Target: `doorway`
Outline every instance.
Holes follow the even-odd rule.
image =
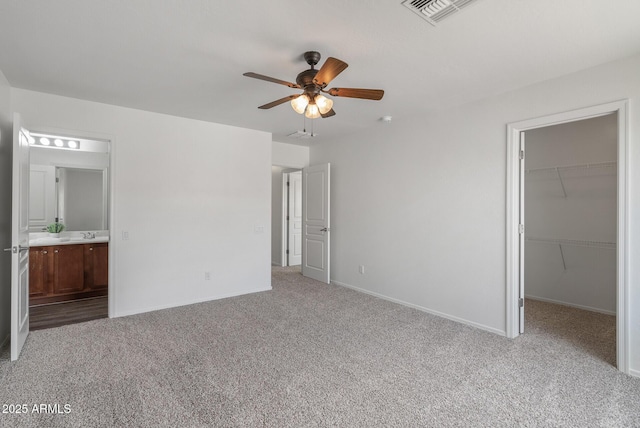
[[[544,332],[571,343],[603,361],[615,366],[616,267],[617,123],[617,112],[602,116],[524,131],[521,143],[524,149],[524,218],[525,222],[524,275],[525,317],[521,332]]]
[[[618,369],[628,374],[628,317],[627,304],[628,298],[626,237],[628,233],[628,205],[626,160],[628,149],[627,126],[627,101],[622,101],[515,123],[508,125],[507,239],[507,336],[513,338],[525,332],[525,298],[528,294],[543,292],[534,288],[524,290],[529,278],[531,282],[532,256],[546,258],[549,263],[555,263],[554,268],[541,270],[542,279],[535,279],[550,288],[559,283],[576,282],[576,256],[596,251],[591,257],[599,263],[612,258],[613,270],[607,277],[614,282],[609,291],[609,307],[600,312],[614,312],[616,332],[616,360]],[[612,148],[614,159],[594,163],[593,168],[589,169],[590,162],[549,165],[538,165],[526,163],[528,148],[527,137],[546,132],[554,126],[598,118],[602,120],[612,120],[616,133]],[[578,176],[588,170],[590,175],[595,171],[599,180],[614,168],[613,176],[609,176],[615,187],[615,207],[609,212],[616,225],[603,226],[596,236],[579,238],[577,234],[594,226],[576,211],[572,222],[568,223],[566,219],[555,225],[556,236],[543,236],[545,232],[545,222],[540,222],[541,217],[535,218],[535,212],[547,210],[547,216],[571,206],[576,210],[581,198],[570,200],[567,193],[584,191],[584,180],[580,181]],[[526,174],[537,174],[542,176],[538,196],[552,191],[550,186],[555,185],[553,201],[526,211],[526,188],[533,189],[527,184],[531,177]],[[592,309],[598,293],[603,293],[602,289],[593,288],[590,296],[575,296],[576,290],[569,292],[567,287],[550,291],[557,293],[548,299]],[[526,213],[534,214],[533,225],[527,219]],[[566,181],[569,176],[572,181],[569,189]],[[555,272],[555,280],[549,278],[550,272]],[[582,266],[583,278],[588,266]]]
[[[326,163],[298,169],[289,169],[272,165],[272,266],[301,266],[302,275],[330,284],[330,164]]]
[[[30,154],[29,205],[29,297],[30,329],[35,330],[54,327],[108,317],[109,301],[109,283],[110,141],[76,137],[73,133],[45,132],[32,131],[31,135]],[[53,225],[62,232],[55,236],[51,233]]]
[[[302,170],[277,166],[272,166],[272,266],[301,266],[302,257]]]

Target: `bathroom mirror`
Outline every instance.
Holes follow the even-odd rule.
[[[65,231],[85,231],[108,230],[109,194],[108,179],[109,161],[108,143],[74,139],[79,141],[80,149],[68,150],[32,145],[30,149],[30,183],[29,226],[30,232],[42,232],[47,225],[57,221],[65,224]],[[37,142],[40,136],[32,134]]]
[[[56,190],[57,208],[56,213],[57,221],[64,224],[67,231],[107,230],[107,215],[108,211],[107,206],[108,194],[106,186],[107,181],[107,170],[71,168],[67,167],[56,167]]]

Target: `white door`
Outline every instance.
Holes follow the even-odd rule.
[[[288,266],[296,266],[302,264],[302,171],[289,173],[288,200],[288,211],[287,215],[288,223]]]
[[[520,131],[520,157],[519,168],[520,177],[519,181],[520,191],[519,238],[519,298],[518,302],[519,308],[519,333],[524,333],[524,272],[525,266],[524,262],[525,242],[525,221],[524,217],[525,185],[525,163],[524,159],[525,155],[525,133]]]
[[[29,237],[28,231],[29,219],[28,211],[29,203],[29,180],[30,176],[29,159],[29,133],[20,126],[20,118],[19,114],[14,114],[14,120],[13,127],[14,131],[13,152],[12,210],[11,285],[11,360],[17,360],[28,335],[29,331]]]
[[[330,208],[329,204],[330,198],[330,163],[314,166],[303,169],[303,206],[302,210],[303,218],[303,236],[302,271],[303,275],[326,283],[330,282]]]

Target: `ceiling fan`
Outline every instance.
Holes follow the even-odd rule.
[[[288,96],[258,107],[262,109],[269,109],[289,101],[296,112],[300,114],[304,113],[307,118],[330,117],[334,115],[333,102],[330,98],[325,97],[322,93],[337,97],[344,97],[376,100],[380,100],[384,94],[383,90],[375,89],[337,88],[326,89],[329,83],[344,70],[349,64],[330,56],[318,71],[314,68],[321,58],[320,53],[315,51],[304,52],[304,58],[311,68],[298,74],[295,83],[289,82],[252,72],[247,72],[242,75],[279,84],[292,88],[304,90],[302,94]]]

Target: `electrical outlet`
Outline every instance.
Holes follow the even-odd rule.
[[[122,231],[122,240],[129,240],[129,232],[127,231]]]
[[[365,269],[364,265],[360,265],[359,268],[359,272],[360,274],[364,274],[365,270]]]
[[[211,278],[211,273],[207,271],[205,271],[204,274],[204,279],[206,280],[210,280]]]

